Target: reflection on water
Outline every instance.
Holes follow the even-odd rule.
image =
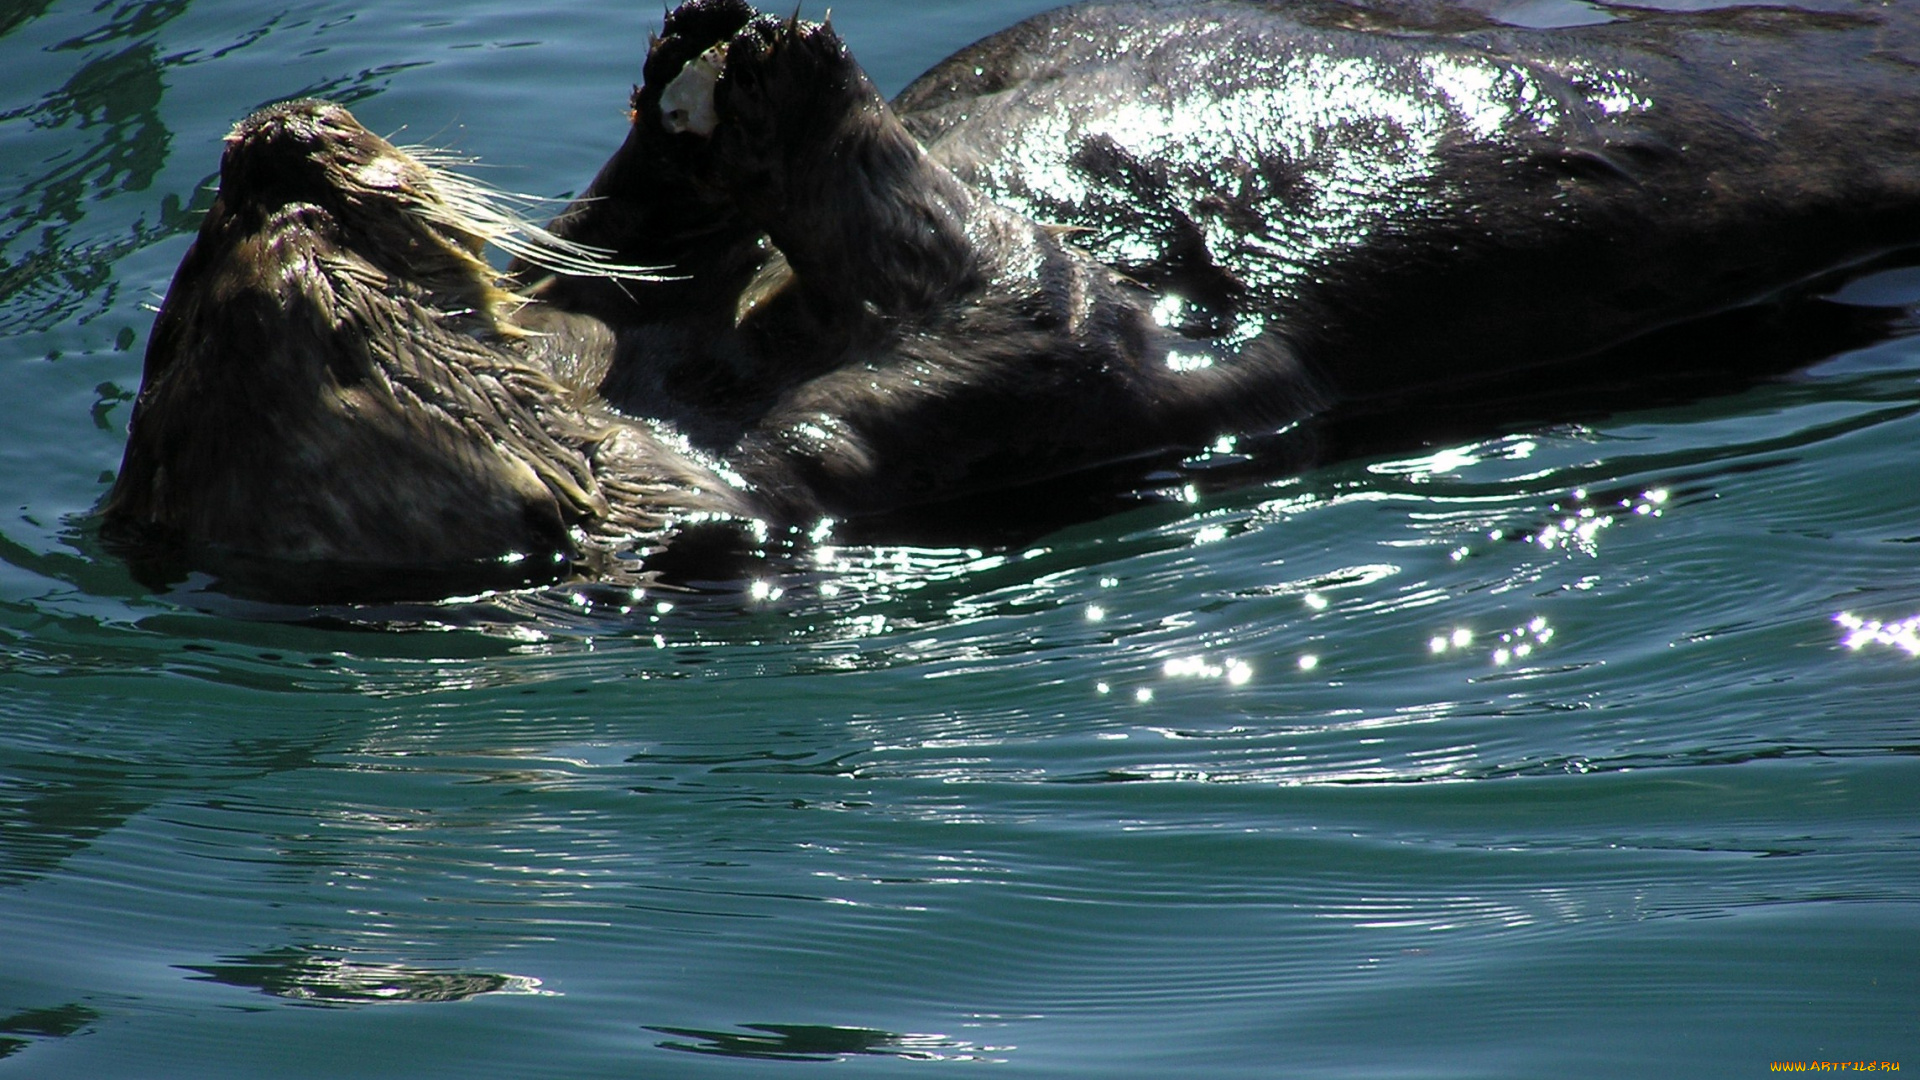
[[[39,768],[15,766],[9,769],[5,784],[0,785],[0,886],[18,885],[57,869],[63,862],[149,805],[147,800],[140,799],[114,785],[99,783],[97,766],[80,758],[44,764]]]
[[[113,307],[117,297],[112,271],[116,260],[165,236],[188,230],[197,222],[176,194],[166,194],[151,217],[140,216],[119,236],[73,238],[87,202],[148,189],[165,163],[171,135],[159,117],[163,63],[153,42],[145,42],[88,61],[63,85],[31,105],[0,112],[0,127],[17,153],[34,154],[25,147],[45,148],[36,166],[46,171],[24,178],[0,215],[0,332],[13,333],[46,329],[70,319],[94,316]],[[126,29],[111,26],[85,40],[66,43],[67,49],[121,37]],[[160,13],[140,25],[163,23],[185,5],[153,5]],[[17,156],[15,168],[35,159]],[[23,139],[20,124],[33,133]]]
[[[257,43],[285,19],[286,12],[268,13],[260,24],[229,28],[227,40],[207,48],[164,50],[158,39],[190,8],[190,0],[150,0],[97,5],[107,21],[44,47],[50,63],[74,56],[78,66],[36,100],[0,109],[0,137],[8,147],[6,186],[10,189],[0,212],[0,333],[21,334],[84,323],[127,306],[115,264],[163,239],[192,231],[212,199],[210,179],[215,158],[200,147],[198,183],[111,212],[92,210],[93,204],[149,192],[168,164],[173,136],[161,115],[170,75]],[[325,96],[349,105],[374,93],[395,73],[421,64],[404,61],[321,78],[303,86],[285,86],[281,96]],[[0,14],[0,41],[48,14],[51,4],[9,4]],[[119,348],[131,346],[132,330],[123,330]]]
[[[191,0],[121,0],[119,4],[105,3],[96,5],[95,11],[114,9],[108,21],[97,29],[62,42],[57,49],[81,49],[123,39],[150,35],[187,10]]]
[[[338,950],[291,946],[229,959],[214,965],[184,965],[183,969],[199,973],[193,978],[254,990],[306,1004],[325,1006],[451,1002],[494,993],[533,993],[539,988],[539,980],[518,976],[409,967],[405,965],[354,959]]]
[[[14,331],[15,427],[0,423],[9,487],[0,555],[0,1058],[31,1076],[323,1076],[346,1045],[368,1076],[461,1072],[622,1077],[832,1061],[880,1073],[934,1060],[1009,1060],[1063,1076],[1310,1075],[1562,1072],[1568,1029],[1609,1053],[1614,1076],[1730,1061],[1774,1045],[1895,1046],[1917,1001],[1913,681],[1920,629],[1912,447],[1920,442],[1920,361],[1910,312],[1823,345],[1811,372],[1647,397],[1639,390],[1536,422],[1439,426],[1305,470],[1267,468],[1259,440],[1227,440],[1155,476],[1156,496],[1010,543],[907,547],[846,533],[770,555],[740,582],[643,592],[577,587],[393,609],[267,611],[192,591],[146,596],[66,513],[91,504],[101,464],[60,472],[68,443],[115,453],[147,316],[130,294],[163,282],[178,249],[140,248],[187,221],[241,97],[323,91],[346,101],[403,86],[455,111],[493,88],[484,50],[442,51],[525,23],[506,3],[421,16],[417,4],[365,9],[316,40],[336,10],[113,2],[0,5],[0,46],[20,74],[0,104],[12,196],[0,204],[0,324]],[[1413,121],[1488,124],[1486,81],[1459,68],[1426,72],[1446,93]],[[1574,0],[1472,0],[1506,21],[1545,25],[1615,17]],[[1912,268],[1886,269],[1830,292],[1842,304],[1912,304]],[[901,35],[979,13],[982,4],[928,2],[877,19]],[[517,49],[522,72],[645,45],[635,41]],[[1182,119],[1162,110],[1105,131],[1108,150],[1174,134]],[[575,139],[574,101],[531,78],[511,84]],[[629,72],[613,64],[606,130],[617,138]],[[537,171],[529,188],[555,193],[585,178]],[[1159,310],[1170,325],[1205,323],[1204,304]],[[1748,357],[1715,330],[1685,344]],[[364,1005],[455,1001],[464,1008],[383,1010]]]
[[[0,1018],[0,1058],[8,1057],[30,1046],[33,1038],[60,1038],[84,1032],[93,1022],[99,1019],[99,1012],[77,1002],[55,1007],[23,1010]]]
[[[970,1061],[1005,1062],[995,1055],[1011,1051],[1013,1047],[981,1046],[937,1034],[902,1034],[863,1028],[781,1024],[743,1024],[739,1033],[656,1026],[649,1030],[677,1037],[657,1044],[665,1049],[738,1058],[791,1061],[841,1061],[860,1056],[883,1056],[918,1061]]]
[[[52,0],[16,0],[0,9],[0,37],[4,37],[25,24],[43,15],[52,4]]]

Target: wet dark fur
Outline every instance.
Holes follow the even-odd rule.
[[[727,511],[726,488],[692,460],[663,448],[647,429],[613,418],[592,388],[606,364],[612,338],[601,323],[522,303],[496,287],[473,238],[427,219],[439,202],[430,171],[363,128],[339,106],[301,100],[261,111],[234,130],[222,159],[221,190],[156,319],[122,469],[104,507],[108,535],[146,559],[219,572],[242,591],[291,596],[438,595],[457,589],[546,581],[569,570],[602,571],[610,554],[664,528],[670,512]]]
[[[785,525],[893,514],[964,498],[1311,420],[1421,412],[1451,386],[1495,387],[1518,371],[1604,383],[1622,342],[1771,297],[1814,275],[1920,241],[1920,118],[1915,17],[1896,6],[1833,16],[1749,9],[1687,17],[1636,13],[1597,28],[1524,32],[1432,3],[1134,4],[1055,11],[988,39],[935,68],[888,106],[829,27],[758,16],[735,0],[696,0],[672,12],[648,56],[627,142],[551,230],[672,276],[645,283],[515,266],[523,308],[464,256],[476,240],[409,211],[432,181],[334,107],[301,102],[248,119],[230,141],[217,202],[157,321],[124,467],[105,510],[110,531],[160,541],[190,564],[325,565],[329,580],[431,580],[422,590],[621,571],[612,553],[669,542],[682,521],[730,514]],[[1330,63],[1384,75],[1386,92],[1416,103],[1493,70],[1472,115],[1353,104],[1284,147],[1196,161],[1175,140],[1147,153],[1122,125],[1157,94],[1203,102],[1266,94],[1260,75]],[[711,135],[666,130],[659,97],[692,57],[726,40]],[[255,590],[303,595],[314,576],[265,572]],[[369,189],[361,161],[408,180]],[[642,421],[678,431],[692,446],[680,449]],[[1362,206],[1330,197],[1359,182]]]
[[[1500,27],[1471,12],[1422,3],[1130,4],[1071,8],[1041,16],[961,52],[885,105],[829,29],[752,15],[742,3],[701,1],[675,11],[650,55],[627,143],[554,229],[637,261],[683,267],[687,281],[633,294],[581,279],[550,279],[534,295],[609,320],[623,344],[603,392],[625,411],[669,418],[801,512],[860,515],[1335,413],[1377,413],[1465,383],[1483,388],[1520,369],[1558,367],[1556,378],[1606,381],[1621,346],[1654,331],[1764,300],[1814,275],[1912,244],[1920,235],[1920,109],[1915,15],[1862,4],[1856,15],[1744,9],[1685,17],[1628,11],[1614,24],[1544,32]],[[1030,182],[1031,141],[1065,115],[1086,125],[1168,86],[1205,96],[1257,85],[1259,64],[1314,56],[1392,64],[1485,59],[1528,78],[1559,116],[1551,131],[1510,123],[1490,135],[1451,120],[1426,174],[1370,204],[1365,238],[1321,251],[1289,246],[1330,166],[1311,155],[1229,161],[1231,186],[1171,156],[1143,157],[1084,133],[1060,152],[1083,196],[1048,200]],[[722,121],[711,138],[666,132],[657,107],[662,88],[701,49],[730,37],[732,50],[714,98]],[[1611,111],[1592,73],[1625,72],[1649,108]],[[1341,136],[1389,158],[1411,140],[1392,128]],[[1168,293],[1187,300],[1185,316],[1164,328],[1146,315]],[[1228,341],[1224,330],[1257,315],[1265,327],[1252,341]],[[1213,361],[1199,371],[1169,372],[1169,350]],[[773,266],[783,287],[739,318]],[[1048,228],[1006,211],[995,200],[1032,206]],[[1219,241],[1221,233],[1269,240],[1262,252]],[[1510,113],[1522,107],[1509,87],[1492,100]]]

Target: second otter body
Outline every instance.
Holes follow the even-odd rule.
[[[650,56],[628,143],[554,230],[636,262],[681,268],[687,279],[617,295],[602,283],[556,279],[535,295],[609,320],[627,342],[603,390],[620,408],[677,422],[768,489],[796,492],[795,509],[847,516],[1013,483],[1230,433],[1272,429],[1310,415],[1587,357],[1657,328],[1757,300],[1815,274],[1920,240],[1920,100],[1905,46],[1918,40],[1910,13],[1864,5],[1852,16],[1752,9],[1687,16],[1635,13],[1605,26],[1529,32],[1429,4],[1119,4],[1071,8],[1041,16],[963,51],[913,84],[888,108],[829,29],[754,17],[742,3],[696,1],[674,12]],[[708,70],[712,130],[678,127],[659,100],[703,64]]]
[[[379,186],[295,194],[346,224],[320,237],[319,269],[362,259],[384,269],[352,278],[355,308],[393,304],[367,327],[431,318],[519,364],[526,333],[570,319],[570,378],[603,371],[596,401],[518,381],[566,460],[513,466],[517,487],[426,500],[451,507],[540,505],[539,536],[405,537],[448,519],[403,510],[432,469],[313,480],[366,486],[352,502],[393,508],[370,561],[389,571],[412,550],[483,563],[534,543],[559,549],[551,565],[605,572],[567,548],[670,545],[676,522],[728,514],[788,527],[895,512],[1352,410],[1425,409],[1433,392],[1547,366],[1573,380],[1594,376],[1592,357],[1650,331],[1754,301],[1815,275],[1920,241],[1920,105],[1912,91],[1920,15],[1864,3],[1852,14],[1743,10],[1692,16],[1636,14],[1599,27],[1528,32],[1423,2],[1125,4],[1063,9],[965,49],[887,104],[829,26],[761,17],[740,0],[693,0],[672,12],[648,56],[627,142],[550,231],[622,265],[663,268],[652,280],[572,262],[559,274],[516,264],[519,312],[497,304],[484,327],[409,299],[404,258],[352,221],[389,197]],[[367,419],[336,407],[293,425],[284,409],[216,408],[221,390],[251,376],[221,360],[222,319],[239,307],[197,299],[218,281],[295,282],[310,293],[346,288],[303,264],[265,265],[298,245],[235,246],[206,229],[168,296],[108,521],[244,554],[255,536],[291,537],[265,556],[351,562],[353,530],[309,553],[302,507],[258,462],[227,462],[219,451],[249,414],[319,445]],[[219,221],[304,221],[262,172],[223,168]],[[495,454],[486,413],[437,406],[423,453]],[[259,139],[275,126],[249,120],[235,145],[318,162],[361,137]],[[500,361],[449,352],[461,378],[491,387]],[[264,284],[261,311],[303,325],[306,313]],[[586,496],[550,500],[548,476],[574,476]],[[391,212],[418,216],[407,188]]]
[[[1075,243],[1149,287],[1183,331],[1224,344],[1274,333],[1291,344],[1341,402],[1589,355],[1663,325],[1759,299],[1811,274],[1911,243],[1920,235],[1920,18],[1896,5],[1862,4],[1851,15],[1748,8],[1681,16],[1623,9],[1614,23],[1555,30],[1505,28],[1436,4],[1128,4],[1055,11],[967,50],[915,82],[895,104],[938,161],[1033,218],[1084,227]]]

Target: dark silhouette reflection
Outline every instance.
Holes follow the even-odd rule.
[[[19,0],[0,6],[0,37],[4,37],[29,22],[43,15],[52,5],[51,0],[38,0],[38,2],[26,2]]]
[[[70,858],[174,792],[205,784],[209,778],[246,779],[310,769],[330,743],[327,733],[305,741],[235,740],[222,751],[196,755],[190,764],[155,756],[139,760],[65,752],[20,755],[0,770],[0,887],[21,885],[54,873]],[[167,657],[128,649],[116,656],[70,654],[78,670],[68,671],[62,654],[24,657],[19,649],[0,659],[0,666],[42,674],[54,668],[62,675],[104,674],[144,667],[149,670],[186,669],[195,662],[191,656]],[[265,690],[286,689],[287,679],[257,678],[251,684]],[[75,739],[82,734],[81,725],[68,720]],[[15,713],[0,713],[0,723],[9,720]]]
[[[818,1025],[742,1024],[744,1031],[730,1032],[668,1027],[648,1027],[653,1031],[698,1042],[667,1040],[656,1044],[663,1049],[740,1058],[795,1061],[836,1061],[855,1056],[882,1056],[916,1060],[986,1060],[996,1048],[978,1046],[942,1035],[903,1034],[871,1029]]]
[[[77,315],[105,310],[114,298],[113,263],[123,255],[190,226],[196,218],[175,194],[163,195],[156,215],[140,217],[121,235],[71,242],[70,233],[83,222],[87,202],[148,189],[164,165],[171,135],[160,119],[164,62],[151,39],[89,60],[62,85],[28,106],[0,114],[0,125],[25,123],[36,129],[71,132],[84,143],[64,146],[42,157],[0,215],[0,334],[45,329]],[[101,28],[59,44],[58,50],[93,49],[120,40],[149,35],[186,10],[185,0],[119,6]],[[26,19],[0,15],[0,25],[12,30]]]
[[[264,36],[265,26],[242,32],[233,44],[211,53],[162,54],[154,35],[189,8],[189,0],[156,1],[100,5],[108,20],[97,28],[59,43],[55,51],[99,50],[127,40],[127,47],[88,59],[63,85],[47,92],[32,104],[0,113],[0,131],[11,125],[37,130],[36,143],[49,148],[17,166],[24,178],[0,208],[0,335],[45,330],[69,320],[99,315],[114,306],[119,285],[112,268],[121,257],[170,236],[191,231],[212,201],[209,173],[184,194],[168,191],[126,227],[85,227],[89,203],[150,189],[165,165],[173,135],[160,118],[167,69],[215,60]],[[417,64],[401,62],[318,82],[295,90],[293,96],[323,95],[345,103],[377,93],[385,75]],[[50,3],[0,5],[0,37],[45,14]]]
[[[48,1038],[61,1038],[81,1032],[100,1016],[95,1010],[76,1003],[47,1008],[23,1010],[0,1019],[0,1058],[6,1058],[30,1046],[33,1037]]]
[[[144,3],[136,1],[118,5],[105,25],[95,30],[63,42],[57,47],[61,49],[78,49],[91,47],[118,40],[141,37],[152,33],[187,10],[191,0],[150,0]]]
[[[65,861],[148,806],[152,800],[133,797],[131,793],[86,778],[96,771],[81,760],[72,760],[60,768],[48,767],[35,770],[9,769],[0,788],[0,886],[21,884],[54,871]]]
[[[415,968],[399,964],[352,960],[341,951],[290,946],[251,955],[227,958],[225,963],[204,966],[186,965],[182,968],[199,973],[193,978],[249,989],[294,1001],[321,1006],[441,1002],[458,1001],[494,992],[531,990],[538,980],[499,974]]]

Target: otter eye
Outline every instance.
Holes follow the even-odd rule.
[[[719,123],[714,101],[714,87],[724,67],[728,44],[723,42],[714,46],[687,63],[663,90],[660,99],[663,128],[674,134],[690,132],[702,136],[710,136]]]

